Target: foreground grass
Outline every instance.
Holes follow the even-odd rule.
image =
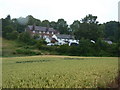
[[[115,57],[87,57],[59,56],[32,56],[30,57],[19,57],[3,58],[3,88],[93,88],[100,87],[104,88],[107,87],[107,84],[113,81],[116,76],[117,76],[118,68],[118,59]]]

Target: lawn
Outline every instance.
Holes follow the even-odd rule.
[[[3,71],[2,76],[2,82],[3,88],[92,88],[101,87],[103,88],[108,87],[107,84],[113,81],[117,75],[118,69],[118,58],[116,57],[87,57],[67,56],[62,56],[40,55],[42,56],[38,56],[20,57],[13,57],[5,58],[5,57],[1,60],[3,61],[2,68]]]

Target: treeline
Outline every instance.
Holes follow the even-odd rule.
[[[94,16],[90,14],[88,15],[87,15],[83,18],[80,20],[76,20],[70,25],[69,25],[66,23],[68,22],[63,19],[58,19],[58,21],[57,22],[53,21],[45,20],[42,21],[33,17],[34,16],[29,15],[25,18],[21,17],[19,18],[15,18],[11,19],[11,17],[9,14],[6,18],[2,18],[2,36],[7,39],[12,40],[17,40],[21,42],[25,43],[29,45],[33,45],[37,46],[36,48],[45,50],[49,50],[56,51],[60,54],[73,55],[77,55],[82,56],[80,55],[87,56],[118,56],[118,54],[120,50],[119,46],[120,42],[119,35],[120,37],[120,23],[116,21],[111,21],[101,24],[97,21],[97,16]],[[45,46],[45,42],[42,40],[38,40],[38,42],[35,38],[38,36],[32,36],[27,32],[25,32],[25,27],[28,25],[32,25],[34,24],[38,26],[51,27],[57,30],[62,34],[67,34],[74,35],[76,39],[80,41],[78,46],[72,46],[70,47],[66,45],[61,46],[57,46],[51,47]],[[103,41],[105,40],[103,39],[110,40],[114,43],[113,44],[109,44]],[[90,40],[93,40],[97,43],[91,43]]]

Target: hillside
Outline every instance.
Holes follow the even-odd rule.
[[[39,50],[34,47],[36,46],[31,46],[27,45],[24,43],[23,43],[16,41],[8,40],[3,38],[2,41],[2,56],[5,57],[21,56],[29,56],[36,55],[47,54],[51,54],[47,51]]]
[[[9,40],[7,40],[3,38],[2,41],[2,56],[15,56],[16,49],[20,48],[19,47],[19,44],[17,42]]]

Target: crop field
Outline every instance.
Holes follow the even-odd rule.
[[[113,81],[117,75],[118,71],[118,58],[116,57],[87,57],[67,56],[63,56],[41,55],[42,56],[38,56],[20,57],[11,57],[3,58],[2,61],[2,87],[5,88],[93,88],[100,87],[104,88],[108,87],[107,84]]]

